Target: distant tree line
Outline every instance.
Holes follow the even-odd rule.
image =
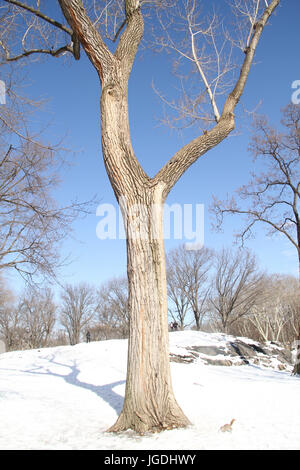
[[[176,322],[181,330],[188,328],[213,332],[219,331],[238,336],[245,336],[258,341],[274,341],[290,346],[297,337],[300,321],[300,305],[299,282],[297,278],[287,275],[274,274],[268,275],[260,270],[256,257],[249,250],[243,249],[234,250],[229,248],[216,251],[205,247],[200,250],[189,251],[182,245],[167,253],[167,273],[170,322]],[[5,343],[7,350],[38,348],[69,344],[73,345],[86,340],[87,331],[91,341],[128,338],[129,329],[128,300],[127,280],[125,276],[109,279],[97,288],[87,283],[70,284],[63,286],[57,300],[51,288],[39,288],[29,285],[20,295],[16,296],[1,277],[0,281],[0,337]]]
[[[296,339],[299,329],[300,319],[300,302],[299,281],[297,277],[289,275],[267,274],[262,271],[254,254],[245,249],[234,250],[225,248],[219,251],[215,251],[205,248],[199,251],[186,251],[183,245],[169,252],[167,261],[168,267],[168,290],[170,302],[169,306],[170,316],[179,324],[181,329],[188,327],[210,331],[220,331],[238,336],[246,336],[258,341],[272,341],[279,342],[289,345]]]
[[[123,277],[109,280],[97,289],[93,286],[86,283],[66,284],[59,294],[59,299],[55,300],[54,292],[49,288],[38,288],[34,286],[28,286],[20,296],[15,296],[1,277],[0,281],[0,338],[5,342],[6,350],[30,349],[69,344],[73,345],[85,340],[88,330],[92,341],[116,338],[127,338],[128,332],[127,281]]]

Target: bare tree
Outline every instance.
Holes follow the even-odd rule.
[[[239,250],[235,253],[229,249],[224,249],[216,255],[216,270],[210,299],[216,318],[220,321],[223,331],[228,333],[231,325],[244,316],[249,314],[256,303],[259,295],[261,294],[262,288],[261,282],[262,276],[258,269],[255,256],[246,250]]]
[[[94,288],[85,283],[81,283],[76,285],[66,285],[61,294],[60,319],[60,322],[67,332],[71,346],[80,342],[80,337],[82,332],[89,324],[94,317],[95,307],[95,303]]]
[[[0,247],[0,269],[15,268],[23,277],[30,278],[35,274],[54,277],[56,268],[60,266],[62,262],[59,251],[60,243],[70,231],[72,222],[80,215],[86,214],[89,210],[89,204],[72,203],[67,207],[59,207],[51,195],[58,182],[57,173],[57,164],[53,153],[31,143],[24,143],[21,150],[11,146],[0,158],[0,232],[1,236]]]
[[[170,305],[169,312],[173,320],[177,323],[179,323],[179,327],[182,331],[185,326],[185,320],[189,310],[188,285],[187,286],[186,272],[182,265],[182,259],[179,259],[180,253],[180,248],[171,251],[168,255],[166,263],[167,267],[167,291]]]
[[[224,214],[235,215],[242,215],[246,217],[245,226],[237,235],[243,242],[251,235],[257,223],[262,223],[269,228],[269,234],[281,233],[297,251],[299,263],[299,279],[300,277],[300,215],[299,211],[300,195],[300,105],[290,104],[283,109],[282,123],[286,132],[281,132],[270,126],[265,117],[257,118],[255,122],[255,130],[250,147],[255,159],[259,158],[263,159],[266,170],[259,175],[253,174],[250,183],[239,188],[236,192],[240,202],[234,197],[226,201],[220,201],[215,198],[213,209],[217,216],[217,226],[221,226]]]
[[[6,306],[1,310],[0,317],[0,330],[6,346],[7,351],[15,350],[19,350],[28,348],[28,344],[26,338],[26,332],[22,324],[21,317],[16,306],[14,305]]]
[[[300,281],[300,215],[299,211],[300,193],[300,106],[295,104],[289,104],[282,111],[283,116],[281,122],[285,131],[281,132],[270,126],[265,117],[257,118],[255,122],[255,130],[250,147],[255,159],[263,158],[267,170],[259,175],[253,175],[249,183],[239,188],[236,192],[240,202],[238,203],[235,197],[225,201],[214,200],[213,210],[217,217],[217,227],[221,226],[225,214],[234,215],[242,215],[246,218],[244,227],[237,235],[243,242],[251,235],[257,223],[262,223],[269,228],[269,234],[281,233],[297,251],[299,275]],[[296,337],[300,340],[300,323],[298,323],[298,330]],[[246,207],[242,204],[246,201]],[[298,354],[300,356],[300,344]],[[300,370],[300,366],[298,365],[298,373]]]
[[[111,279],[98,288],[97,297],[97,303],[96,312],[98,319],[96,327],[98,332],[105,336],[105,340],[112,337],[119,338],[127,338],[129,331],[128,291],[128,287],[127,278],[123,277],[120,277]]]
[[[53,292],[48,288],[39,289],[29,285],[18,299],[6,285],[1,277],[0,288],[0,336],[2,336],[5,342],[7,350],[23,349],[44,347],[47,346],[54,329],[56,306],[53,299]]]
[[[0,337],[5,341],[6,350],[10,350],[13,349],[16,343],[16,331],[18,326],[19,320],[17,312],[15,308],[15,298],[12,292],[8,287],[6,282],[0,274]]]
[[[183,244],[181,246],[170,251],[167,257],[167,273],[168,295],[176,310],[170,308],[173,319],[179,322],[181,329],[185,326],[184,322],[187,314],[191,309],[195,321],[197,330],[200,330],[204,318],[208,308],[208,296],[210,288],[208,281],[209,273],[212,263],[213,254],[212,250],[204,247],[199,250],[187,250]]]
[[[67,152],[62,149],[61,144],[49,144],[41,132],[37,132],[35,124],[33,131],[32,118],[43,105],[42,100],[32,100],[24,96],[25,80],[23,71],[12,64],[5,64],[6,53],[2,46],[7,32],[12,26],[15,13],[11,10],[5,14],[6,7],[2,5],[0,9],[0,57],[1,83],[5,83],[4,97],[6,102],[0,105],[0,269],[13,268],[28,281],[36,274],[54,277],[56,270],[63,262],[59,253],[60,243],[71,231],[73,220],[90,212],[93,201],[81,203],[73,201],[66,207],[60,206],[53,196],[55,190],[61,182],[59,174],[62,167],[67,165]]]
[[[67,337],[65,329],[59,328],[60,329],[55,329],[51,335],[48,342],[50,348],[51,347],[62,346],[67,345],[69,344],[68,337]]]
[[[298,331],[299,308],[300,304],[298,281],[296,277],[287,275],[271,274],[273,275],[264,275],[261,280],[260,295],[258,295],[254,305],[248,315],[240,318],[230,327],[230,333],[236,336],[245,336],[261,342],[273,341],[282,343],[287,347],[291,347],[294,341]]]
[[[2,45],[7,61],[45,53],[56,57],[69,51],[78,60],[81,46],[96,70],[101,84],[101,115],[102,149],[106,169],[116,197],[121,206],[127,238],[129,306],[130,323],[128,362],[126,389],[123,409],[115,425],[111,427],[110,431],[120,431],[131,428],[141,433],[184,426],[190,423],[176,401],[172,390],[169,360],[166,276],[163,237],[163,204],[171,189],[188,168],[199,158],[221,142],[231,133],[235,126],[234,111],[243,93],[258,42],[268,20],[281,0],[266,2],[249,0],[249,4],[257,6],[257,21],[253,25],[253,17],[246,14],[248,45],[239,58],[239,73],[233,85],[226,94],[218,113],[215,112],[216,99],[202,66],[202,58],[193,63],[200,64],[199,79],[203,82],[214,117],[205,132],[183,147],[151,178],[144,171],[135,155],[131,144],[128,113],[128,82],[136,55],[144,33],[144,6],[151,15],[156,5],[168,6],[168,2],[151,2],[136,0],[124,0],[121,19],[120,18],[119,1],[106,3],[92,2],[87,9],[81,0],[57,0],[66,21],[53,20],[46,8],[15,0],[6,0],[9,15],[19,15],[19,45],[9,34],[9,27],[2,40]],[[113,47],[109,47],[106,42],[106,26],[113,22],[112,15],[118,22]],[[193,30],[191,40],[205,40],[205,30]],[[60,36],[61,42],[52,49],[50,44]],[[189,2],[184,2],[191,12],[194,5]],[[149,16],[149,25],[155,26],[156,22]],[[45,29],[55,30],[54,38]],[[29,27],[34,20],[35,29]],[[11,22],[17,23],[13,16]]]
[[[72,231],[72,222],[77,218],[90,212],[93,201],[79,203],[75,201],[64,207],[59,205],[53,197],[53,191],[60,185],[59,171],[66,162],[58,148],[43,144],[39,137],[33,136],[29,129],[28,116],[33,112],[31,108],[38,104],[23,104],[20,96],[15,97],[16,89],[6,88],[9,98],[8,103],[0,107],[0,269],[13,268],[29,281],[36,274],[54,277],[56,269],[63,263],[60,254],[60,242]]]
[[[188,270],[187,268],[188,293],[189,301],[195,320],[197,330],[201,329],[205,317],[209,309],[210,281],[209,272],[212,266],[214,253],[211,249],[203,247],[201,250],[189,251],[187,254]]]
[[[254,307],[251,315],[247,318],[256,328],[264,341],[272,341],[285,343],[289,342],[285,331],[287,326],[294,322],[294,307],[295,296],[298,290],[298,284],[297,279],[291,276],[284,276],[273,275],[265,277],[262,281],[263,283],[263,290],[262,301],[258,301]]]
[[[21,323],[23,326],[25,334],[24,340],[28,345],[29,348],[35,348],[46,347],[53,331],[56,320],[56,312],[57,308],[54,299],[54,295],[50,288],[39,289],[36,287],[28,287],[20,298],[18,307]]]

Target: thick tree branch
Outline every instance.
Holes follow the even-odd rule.
[[[128,80],[137,51],[138,47],[143,36],[144,30],[144,23],[142,15],[140,9],[140,4],[139,0],[125,0],[126,28],[121,36],[115,53],[115,57],[121,61],[124,70]]]
[[[114,58],[104,42],[101,36],[92,23],[86,12],[81,0],[58,0],[63,13],[68,23],[77,37],[98,73],[102,84],[105,78],[110,77],[114,66]]]
[[[273,0],[265,10],[261,18],[256,24],[250,43],[245,52],[246,56],[241,69],[239,77],[233,90],[228,97],[225,103],[223,110],[223,114],[232,113],[235,107],[239,101],[244,90],[254,56],[260,37],[265,26],[268,20],[280,2],[280,0]]]
[[[212,130],[203,132],[205,133],[186,145],[177,152],[163,167],[156,175],[154,178],[155,183],[162,182],[166,185],[164,193],[164,197],[167,197],[168,193],[183,174],[197,159],[213,148],[226,138],[234,128],[234,120],[233,113],[225,118],[221,116],[220,120]]]

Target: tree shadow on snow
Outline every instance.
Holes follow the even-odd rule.
[[[118,413],[119,415],[122,409],[124,397],[120,395],[114,391],[114,387],[124,384],[127,381],[122,380],[102,385],[96,385],[81,381],[78,377],[81,371],[77,366],[75,360],[73,365],[56,362],[53,358],[48,360],[52,365],[63,367],[70,369],[70,372],[66,374],[54,372],[50,370],[50,368],[44,369],[46,368],[42,366],[38,366],[24,371],[23,372],[32,374],[37,375],[44,375],[62,378],[69,384],[83,388],[90,391],[94,393],[101,398]]]

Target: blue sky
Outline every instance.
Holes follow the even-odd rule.
[[[242,225],[239,218],[228,219],[222,233],[215,233],[211,228],[211,216],[208,210],[212,200],[212,193],[222,199],[249,180],[249,171],[254,167],[248,151],[250,121],[243,112],[243,107],[251,111],[260,103],[259,112],[266,114],[274,125],[278,125],[280,120],[280,109],[291,101],[293,81],[300,80],[299,47],[299,31],[300,5],[299,0],[283,0],[277,13],[263,33],[245,91],[236,113],[236,133],[196,162],[181,178],[168,197],[167,204],[205,204],[205,245],[216,249],[233,244],[233,231]],[[66,61],[53,58],[34,63],[27,70],[27,93],[33,97],[43,96],[49,100],[42,113],[35,116],[35,126],[49,124],[45,132],[45,137],[53,141],[64,138],[64,146],[70,149],[69,158],[74,164],[62,171],[62,184],[54,195],[62,204],[72,199],[88,200],[96,194],[102,203],[111,203],[118,209],[103,165],[101,152],[99,107],[100,87],[97,74],[83,53],[80,61]],[[152,176],[186,142],[197,134],[197,130],[189,130],[183,136],[159,124],[157,119],[162,113],[162,104],[151,88],[153,81],[163,92],[170,90],[174,83],[166,57],[147,51],[135,63],[129,85],[130,120],[133,146],[136,154],[146,171]],[[63,254],[70,253],[74,262],[61,270],[60,282],[76,282],[85,281],[97,285],[110,278],[126,273],[126,255],[125,240],[99,240],[96,235],[96,228],[99,220],[95,213],[74,224],[73,239],[64,241]],[[262,268],[270,272],[298,274],[296,251],[281,237],[267,238],[264,226],[259,226],[255,237],[247,244],[257,255]],[[178,245],[179,240],[166,240],[166,250]],[[14,280],[14,286],[21,286],[20,281]]]

